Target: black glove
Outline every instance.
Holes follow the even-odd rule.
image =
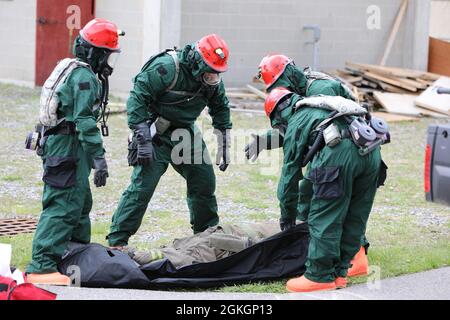
[[[267,149],[267,143],[266,139],[260,136],[255,134],[251,134],[253,141],[246,145],[244,150],[247,159],[253,161],[254,163],[258,157],[260,152],[263,150]]]
[[[295,227],[296,223],[296,219],[295,217],[293,218],[280,218],[280,227],[281,231],[285,231],[290,229],[294,227]]]
[[[229,150],[231,145],[230,138],[230,131],[225,129],[221,130],[215,130],[214,133],[216,134],[217,138],[218,148],[216,156],[216,164],[219,165],[219,169],[222,171],[226,170],[230,162],[230,152]]]
[[[135,133],[136,139],[138,143],[137,148],[137,165],[148,166],[155,159],[155,155],[150,128],[150,124],[146,122],[136,125]]]
[[[255,134],[251,134],[253,141],[246,145],[244,151],[247,159],[255,162],[259,155],[262,150],[269,150],[278,148],[283,145],[283,137],[278,130],[272,130],[272,135],[271,133],[270,139],[267,139],[267,134],[260,136]]]
[[[94,183],[96,187],[101,187],[106,185],[107,176],[108,177],[109,177],[107,164],[106,160],[103,155],[102,157],[98,157],[94,159],[93,166],[94,171],[95,169],[94,176]]]

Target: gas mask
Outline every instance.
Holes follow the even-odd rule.
[[[113,71],[120,54],[120,52],[111,52],[105,56],[104,61],[101,61],[100,68],[101,68],[100,73],[107,77],[111,75]]]
[[[220,74],[216,72],[206,65],[198,51],[196,50],[194,45],[188,45],[184,50],[188,51],[187,52],[187,58],[188,64],[194,78],[205,86],[208,87],[215,87],[220,84],[221,79]]]
[[[279,122],[272,125],[273,129],[278,131],[280,135],[280,136],[284,138],[287,128],[288,125],[287,122]]]
[[[202,82],[206,85],[215,87],[216,86],[220,83],[221,79],[220,74],[218,73],[213,73],[205,72],[202,76]]]
[[[262,82],[264,82],[262,76],[262,70],[260,66],[258,69],[258,70],[257,74],[253,77]]]
[[[101,57],[99,57],[98,62],[94,69],[94,72],[98,74],[100,78],[105,77],[105,78],[109,77],[112,73],[114,69],[115,65],[120,54],[120,52],[105,50],[101,50],[103,51],[101,55]]]
[[[278,130],[281,136],[285,137],[284,136],[287,129],[289,118],[291,117],[292,113],[292,107],[290,107],[291,98],[288,98],[278,104],[276,108],[272,113],[270,117],[271,123],[272,128]]]

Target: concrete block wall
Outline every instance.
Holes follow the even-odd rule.
[[[108,19],[116,23],[119,28],[123,29],[126,33],[125,37],[120,37],[120,43],[122,51],[114,72],[110,79],[110,83],[111,93],[126,98],[132,86],[132,78],[138,73],[142,66],[148,59],[152,55],[166,48],[178,45],[180,32],[181,0],[133,0],[129,1],[119,0],[96,0],[96,16],[102,18]]]
[[[36,33],[35,23],[36,19],[36,1],[24,0],[0,0],[0,41],[2,50],[0,50],[0,79],[11,80],[11,81],[32,86],[34,85],[35,67],[35,55]]]
[[[125,36],[120,38],[120,44],[122,51],[113,74],[110,78],[110,89],[113,94],[122,93],[127,93],[131,87],[131,78],[138,73],[142,65],[143,37],[144,37],[143,16],[144,0],[122,1],[124,0],[96,0],[96,17],[107,19],[116,23],[118,27],[126,32]]]
[[[303,31],[303,26],[309,24],[319,24],[323,32],[319,47],[318,67],[323,70],[342,67],[347,60],[369,63],[377,63],[381,56],[399,9],[401,0],[314,0],[250,0],[246,1],[232,0],[213,1],[209,0],[182,0],[180,44],[192,42],[208,33],[218,33],[226,40],[230,47],[230,70],[224,77],[227,86],[247,84],[256,71],[261,58],[266,54],[279,52],[291,56],[300,65],[310,65],[312,61],[312,47],[304,44],[312,39],[312,31]],[[412,67],[413,37],[407,37],[407,32],[414,33],[414,20],[417,1],[425,2],[429,0],[411,0],[407,15],[400,29],[388,62],[391,66]],[[371,4],[380,7],[381,23],[379,30],[368,30],[367,25],[368,14],[367,9]]]
[[[96,0],[96,15],[116,22],[128,34],[120,40],[123,50],[111,80],[111,92],[127,94],[131,87],[131,79],[140,69],[149,56],[167,47],[178,46],[193,42],[206,34],[215,32],[223,36],[231,47],[230,69],[224,77],[228,86],[241,85],[250,82],[262,57],[268,53],[281,52],[294,58],[299,65],[310,65],[312,61],[312,47],[304,44],[313,38],[311,32],[301,30],[305,24],[319,24],[323,30],[319,48],[318,68],[324,70],[341,67],[349,60],[371,63],[377,63],[381,56],[402,0],[275,0],[129,0]],[[0,43],[8,44],[8,50],[0,50],[0,79],[10,79],[33,84],[35,70],[36,0],[0,0]],[[402,67],[426,68],[427,58],[430,0],[409,0],[410,5],[387,64]],[[381,30],[369,30],[366,25],[368,17],[367,9],[369,5],[378,5],[381,13]]]

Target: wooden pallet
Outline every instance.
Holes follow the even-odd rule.
[[[35,231],[37,224],[37,220],[33,219],[0,219],[0,236],[9,236],[27,233],[31,233]]]

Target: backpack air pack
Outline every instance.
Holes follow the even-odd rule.
[[[326,146],[332,148],[339,144],[344,138],[349,138],[358,146],[360,155],[364,156],[375,150],[379,145],[390,143],[390,137],[388,124],[383,119],[372,117],[368,110],[351,100],[338,96],[327,96],[320,95],[312,97],[306,98],[296,103],[295,110],[302,107],[312,107],[332,111],[329,116],[316,127],[317,136],[314,142],[310,147],[303,160],[302,167],[306,166],[314,157],[318,152]],[[336,119],[343,117],[348,125],[348,129],[340,131],[337,125],[332,122]]]
[[[64,121],[64,118],[58,119],[57,111],[60,101],[57,92],[60,87],[66,80],[73,70],[79,67],[84,67],[91,68],[88,64],[76,59],[66,58],[59,62],[49,77],[45,82],[42,88],[40,99],[40,105],[39,122],[36,126],[34,131],[29,133],[26,138],[25,144],[25,148],[32,151],[36,150],[40,154],[42,150],[45,132],[49,129],[56,127]]]

